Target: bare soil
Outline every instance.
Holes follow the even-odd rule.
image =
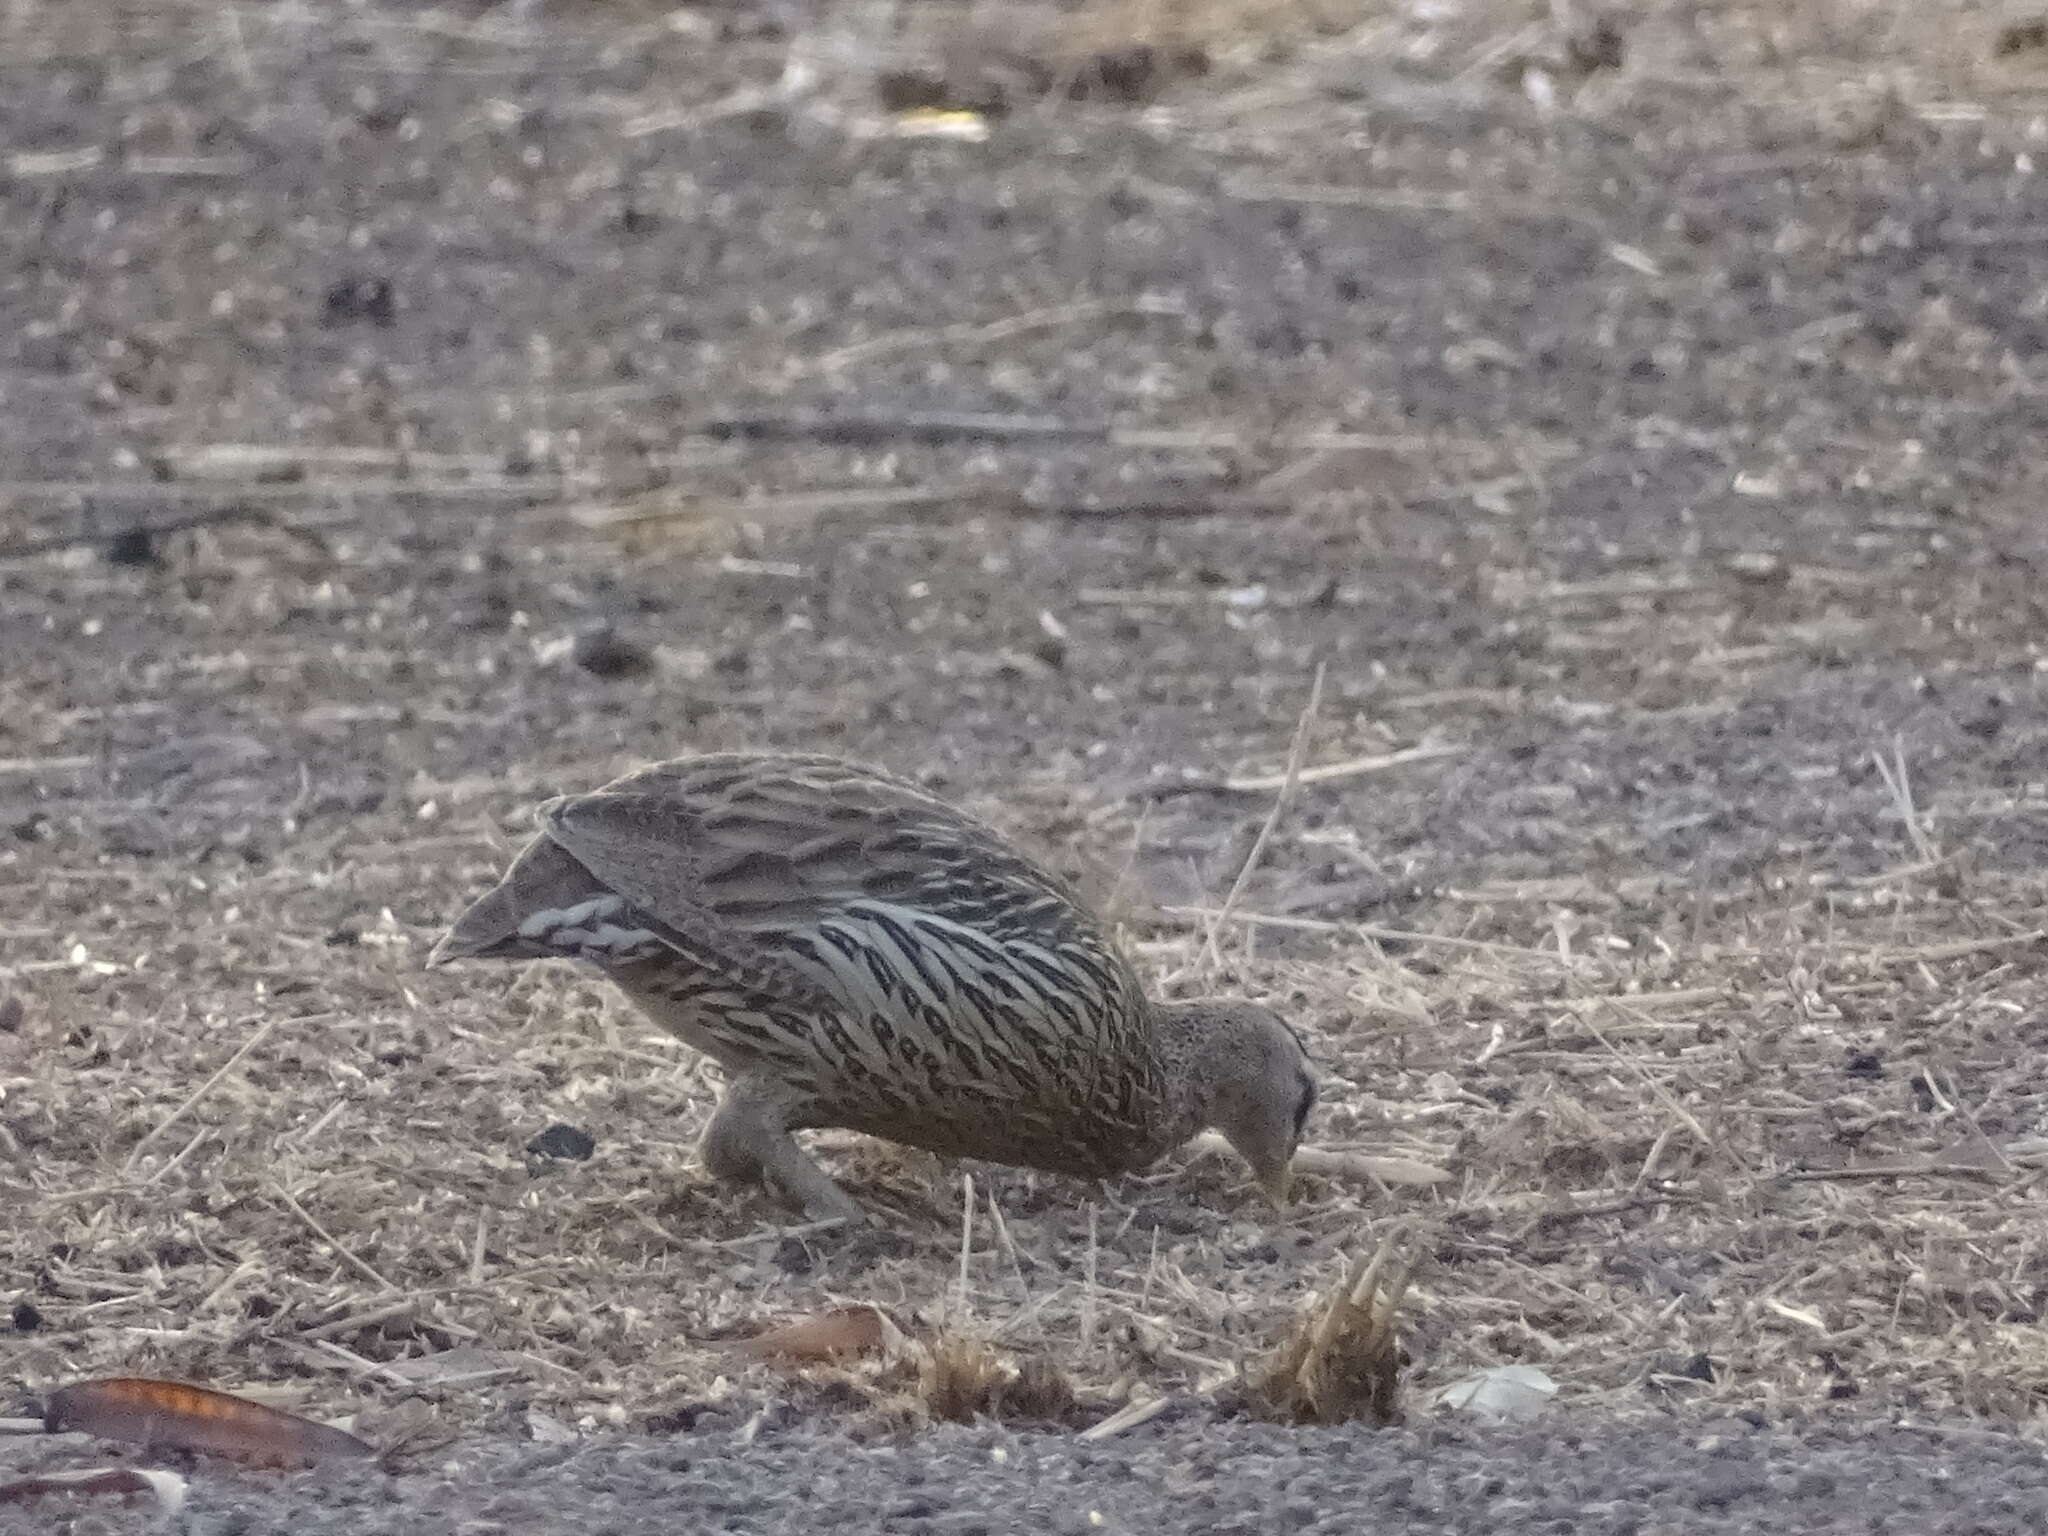
[[[681,1528],[762,1536],[829,1529],[859,1536],[1121,1536],[1161,1528],[1192,1536],[1340,1536],[1390,1525],[1425,1536],[1481,1536],[1502,1530],[1616,1536],[1682,1532],[1706,1536],[1790,1528],[1833,1536],[2028,1535],[2048,1512],[2048,1475],[2037,1445],[2001,1432],[1861,1422],[1772,1432],[1731,1421],[1505,1432],[1438,1424],[1426,1430],[1298,1429],[1193,1418],[1098,1446],[992,1425],[939,1427],[910,1439],[862,1445],[799,1421],[744,1441],[731,1429],[657,1439],[615,1434],[548,1448],[484,1439],[402,1475],[212,1475],[193,1484],[182,1525],[193,1536],[477,1536],[481,1533],[586,1531],[651,1536]],[[52,1526],[0,1513],[0,1530],[38,1536]]]
[[[2048,105],[2039,40],[1958,4],[1875,23],[1862,7],[1627,7],[1590,74],[1545,9],[1388,10],[1262,40],[1212,31],[1213,69],[1141,100],[1032,98],[965,139],[898,137],[873,88],[901,49],[855,13],[375,4],[24,6],[0,24],[0,403],[0,988],[0,1295],[14,1310],[4,1372],[23,1396],[81,1374],[142,1371],[259,1390],[393,1438],[689,1427],[705,1414],[902,1425],[930,1411],[896,1363],[785,1373],[735,1360],[733,1338],[849,1300],[883,1305],[910,1337],[970,1332],[1068,1384],[1032,1411],[1071,1427],[1151,1392],[1235,1408],[1233,1373],[1398,1222],[1425,1260],[1406,1302],[1409,1407],[1480,1367],[1526,1361],[1560,1383],[1554,1413],[1920,1416],[2037,1430],[2048,1393],[2038,1185],[2048,1150],[2042,848],[2048,845],[2048,564],[2037,375],[2048,327],[2036,167]],[[760,1197],[711,1187],[691,1158],[716,1075],[568,969],[420,971],[426,948],[522,838],[531,803],[653,758],[740,745],[833,750],[890,764],[1006,823],[1099,894],[1165,992],[1249,991],[1285,1005],[1330,1075],[1316,1142],[1448,1173],[1434,1185],[1321,1176],[1277,1219],[1226,1159],[1194,1154],[1109,1191],[820,1137],[886,1234],[804,1233]],[[1303,782],[1222,922],[1319,666]],[[527,1150],[557,1122],[595,1138],[587,1161]],[[793,48],[819,72],[793,99],[775,93]]]

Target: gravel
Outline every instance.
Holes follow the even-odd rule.
[[[806,1428],[748,1438],[732,1429],[653,1440],[625,1435],[554,1447],[471,1441],[438,1458],[432,1469],[393,1473],[327,1469],[288,1477],[196,1467],[183,1528],[193,1536],[348,1533],[352,1536],[570,1532],[598,1536],[645,1532],[888,1532],[892,1536],[1081,1536],[1092,1531],[1310,1535],[1358,1531],[1571,1533],[1748,1532],[2036,1532],[2048,1518],[2048,1457],[2020,1436],[1986,1430],[1819,1423],[1760,1430],[1744,1421],[1486,1432],[1467,1428],[1293,1430],[1254,1424],[1181,1419],[1098,1444],[990,1427],[942,1428],[879,1445]],[[50,1531],[59,1505],[0,1512],[0,1533]]]

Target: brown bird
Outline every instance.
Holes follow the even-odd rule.
[[[700,1147],[715,1178],[775,1184],[815,1219],[860,1217],[860,1207],[795,1144],[793,1130],[850,1128],[933,1152],[1098,1178],[1139,1170],[1209,1126],[1233,1144],[1276,1204],[1287,1199],[1290,1165],[1317,1093],[1301,1041],[1271,1010],[1241,1001],[1151,1002],[1107,932],[1071,889],[990,827],[892,774],[823,755],[724,753],[665,762],[538,807],[539,834],[434,949],[430,966],[470,957],[583,959],[596,965],[653,1021],[722,1064],[730,1082]]]

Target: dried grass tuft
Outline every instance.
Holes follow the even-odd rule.
[[[1253,1400],[1277,1418],[1294,1423],[1334,1424],[1364,1419],[1383,1426],[1400,1422],[1399,1388],[1400,1352],[1397,1314],[1415,1268],[1395,1255],[1403,1236],[1397,1230],[1368,1256],[1362,1256],[1290,1331],[1266,1368],[1253,1380]]]
[[[1008,1378],[1009,1366],[987,1341],[968,1333],[950,1332],[935,1339],[920,1363],[918,1386],[923,1405],[935,1418],[965,1424],[984,1414],[991,1413],[998,1394]]]
[[[920,1356],[917,1387],[919,1402],[933,1419],[969,1424],[980,1418],[1002,1420],[1063,1421],[1070,1417],[1078,1404],[1073,1382],[1061,1368],[1044,1356],[1012,1358],[978,1333],[953,1329],[939,1334]]]

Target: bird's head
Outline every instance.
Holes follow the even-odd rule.
[[[1273,1010],[1249,1002],[1212,1000],[1168,1005],[1159,1009],[1162,1031],[1180,1048],[1194,1113],[1202,1125],[1217,1130],[1248,1163],[1256,1180],[1277,1206],[1285,1205],[1291,1194],[1291,1165],[1317,1098],[1316,1079],[1305,1048],[1293,1030]]]

